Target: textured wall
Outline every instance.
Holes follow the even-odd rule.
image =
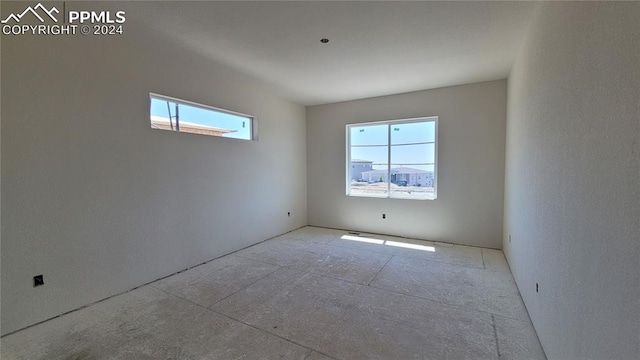
[[[226,67],[220,66],[135,27],[135,20],[128,20],[124,36],[2,36],[2,246],[1,250],[2,334],[7,333],[301,226],[306,225],[306,139],[305,108],[277,98],[268,89]],[[150,129],[149,119],[149,91],[257,116],[260,141],[254,142]],[[32,276],[44,273],[45,287],[32,287]]]
[[[315,225],[405,236],[440,241],[497,248],[501,247],[502,232],[506,103],[506,81],[502,80],[389,96],[310,107],[307,111],[307,138],[309,224]],[[345,124],[438,115],[438,200],[410,200],[350,197],[345,195]],[[387,218],[383,220],[381,213],[386,213]]]
[[[639,227],[640,221],[640,144],[640,2],[616,3],[545,3],[540,9],[509,78],[506,173],[504,248],[515,278],[549,359],[638,359],[640,339]]]

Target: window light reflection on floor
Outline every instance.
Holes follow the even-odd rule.
[[[377,244],[403,248],[433,252],[435,252],[435,247],[431,246],[427,246],[415,244],[385,240],[376,239],[364,237],[349,235],[343,235],[340,239],[346,240]]]
[[[435,252],[435,247],[431,246],[427,246],[415,244],[399,242],[389,241],[385,241],[385,245],[398,247],[426,251]]]
[[[342,235],[341,239],[368,243],[379,244],[381,245],[385,243],[384,242],[383,240],[369,238],[356,236],[350,235]]]

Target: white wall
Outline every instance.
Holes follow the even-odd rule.
[[[506,104],[506,80],[481,83],[310,107],[307,110],[307,155],[309,224],[313,225],[405,236],[409,237],[496,248],[501,248],[502,233]],[[408,118],[438,115],[438,200],[429,201],[349,197],[345,195],[345,124]],[[383,221],[381,213],[387,214]]]
[[[538,13],[509,78],[504,248],[513,273],[540,339],[549,359],[640,359],[640,252],[640,181],[640,2],[630,3],[544,3]],[[535,282],[539,282],[539,293],[535,291]]]
[[[135,28],[135,21],[128,19],[124,36],[2,36],[2,168],[1,329],[4,334],[258,242],[306,224],[306,139],[305,108],[277,98],[266,88],[248,78]],[[149,121],[149,91],[257,116],[260,141],[255,142],[152,130]],[[34,289],[31,277],[44,273],[45,285]]]

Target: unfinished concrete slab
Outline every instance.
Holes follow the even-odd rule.
[[[345,232],[342,235],[330,243],[334,245],[342,246],[390,254],[429,260],[471,267],[483,268],[483,261],[481,248],[475,247],[412,239],[384,235],[359,233],[359,235],[355,235]]]
[[[398,256],[394,256],[371,284],[376,287],[420,297],[453,305],[457,305],[525,321],[529,321],[528,315],[511,274],[467,267],[420,259]]]
[[[276,241],[272,242],[267,242],[236,252],[235,255],[264,262],[311,272],[363,284],[368,284],[382,268],[392,255],[373,252],[365,252],[355,249],[329,246],[325,244],[312,243],[302,244],[298,242],[294,244],[283,244]]]
[[[326,356],[321,354],[314,351],[309,354],[309,356],[304,360],[331,360],[332,358]]]
[[[1,359],[6,360],[105,359],[281,359],[303,359],[309,354],[310,350],[211,311],[148,286],[144,286],[127,293],[114,297],[80,310],[29,328],[2,338]]]
[[[298,239],[306,239],[315,242],[321,241],[326,242],[330,241],[342,235],[345,231],[341,230],[321,228],[308,226],[283,234],[282,237]]]
[[[516,320],[504,317],[498,315],[494,315],[494,321],[496,329],[500,359],[508,360],[531,359],[544,359],[545,355],[536,333],[530,321],[524,321]]]
[[[190,301],[204,307],[208,307],[218,301],[238,291],[265,276],[277,270],[279,266],[240,257],[233,255],[229,255],[211,262],[195,267],[150,284],[154,287]]]
[[[305,227],[288,236],[281,236],[65,315],[1,338],[0,359],[305,359],[309,360],[350,359],[546,359],[501,251],[388,237],[384,240],[418,246],[396,247],[364,242],[345,246],[341,231]],[[426,250],[419,246],[433,246],[436,257],[420,254]]]
[[[367,286],[290,269],[282,269],[211,307],[215,311],[308,347],[341,359],[494,359],[498,356],[490,314],[451,306]]]
[[[493,271],[497,271],[507,273],[511,273],[509,266],[504,255],[502,251],[493,249],[484,249],[483,247],[482,251],[484,267],[488,270]]]

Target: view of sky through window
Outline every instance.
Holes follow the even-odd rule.
[[[435,148],[435,122],[418,122],[411,123],[391,125],[391,167],[402,166],[407,166],[426,171],[433,171],[435,166],[424,163],[433,163]],[[389,124],[376,125],[354,126],[350,127],[351,142],[351,159],[373,161],[373,170],[387,170],[388,152],[387,146],[389,139]],[[423,144],[430,141],[430,144]]]
[[[152,126],[160,129],[177,131],[179,125],[179,132],[186,132],[218,136],[248,140],[252,140],[252,118],[220,111],[204,106],[198,106],[194,104],[184,103],[167,98],[151,95],[150,113]]]

